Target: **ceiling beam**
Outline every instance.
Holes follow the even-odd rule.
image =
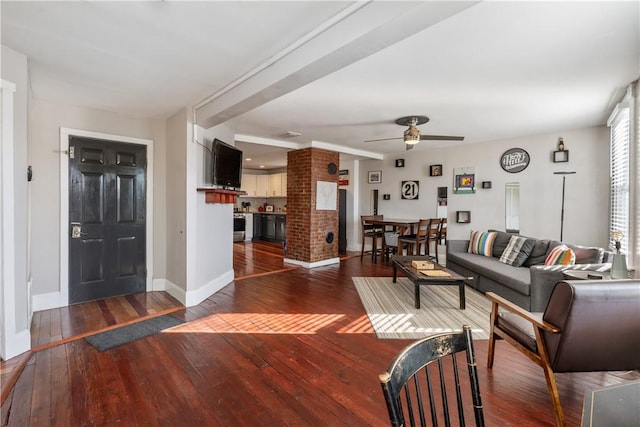
[[[376,2],[362,3],[356,2],[276,56],[275,62],[271,60],[241,77],[227,87],[203,101],[195,107],[195,120],[198,125],[207,128],[220,124],[360,60],[465,10],[479,2]]]

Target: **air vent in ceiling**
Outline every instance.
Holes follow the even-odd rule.
[[[297,137],[302,135],[301,133],[292,131],[288,131],[280,135],[281,138],[292,138]]]

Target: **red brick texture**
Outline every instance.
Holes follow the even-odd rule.
[[[336,182],[336,207],[338,195],[337,191],[338,173],[331,175],[328,171],[328,166],[331,162],[339,166],[339,153],[316,148],[309,148],[288,152],[287,159],[287,210],[286,233],[286,258],[311,263],[338,257],[338,210],[316,210],[316,181]],[[330,244],[326,242],[326,237],[329,232],[334,233],[334,240]]]

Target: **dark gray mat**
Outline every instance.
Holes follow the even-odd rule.
[[[178,325],[185,322],[169,315],[163,315],[157,317],[125,326],[93,335],[85,338],[87,341],[101,352],[103,352],[128,343],[156,334],[164,330]]]

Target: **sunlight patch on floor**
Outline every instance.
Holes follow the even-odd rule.
[[[184,324],[165,331],[165,333],[240,333],[263,334],[315,334],[320,330],[343,319],[344,314],[281,314],[259,313],[222,313],[211,315],[198,320],[190,321]]]

